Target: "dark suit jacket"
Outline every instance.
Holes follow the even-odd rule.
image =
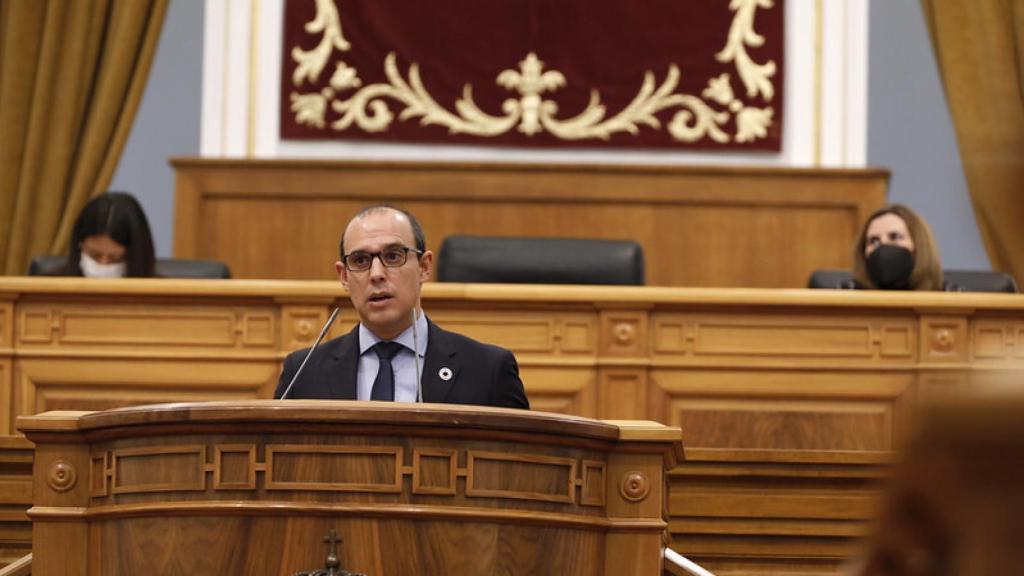
[[[422,373],[422,392],[424,402],[484,405],[529,409],[529,403],[518,373],[518,366],[513,354],[508,350],[476,341],[461,335],[443,330],[428,320],[428,341]],[[293,399],[322,399],[357,400],[357,374],[359,355],[358,325],[344,336],[325,342],[313,354],[287,397]],[[279,399],[307,353],[309,348],[293,352],[287,356],[274,397]],[[438,375],[443,367],[451,369],[452,376],[447,382]]]

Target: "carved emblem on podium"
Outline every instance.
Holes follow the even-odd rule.
[[[643,500],[648,496],[650,489],[650,483],[648,477],[643,472],[635,471],[631,471],[623,477],[620,487],[620,492],[624,499],[633,502],[638,502]]]
[[[77,478],[77,473],[75,467],[68,463],[62,460],[58,460],[51,465],[47,475],[47,482],[51,489],[57,492],[65,492],[71,489],[75,486]]]
[[[350,572],[340,568],[340,563],[337,553],[337,546],[342,540],[333,528],[323,537],[323,541],[328,547],[328,555],[325,561],[325,569],[306,572],[299,572],[293,576],[366,576],[366,574]]]

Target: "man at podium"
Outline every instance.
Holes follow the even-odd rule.
[[[342,236],[336,270],[361,321],[349,333],[318,346],[301,367],[310,349],[297,350],[286,357],[275,396],[298,399],[376,400],[382,401],[451,403],[530,408],[514,356],[510,351],[443,330],[428,319],[419,306],[422,283],[430,278],[434,254],[427,249],[423,230],[413,215],[398,208],[380,205],[364,208],[350,220]]]

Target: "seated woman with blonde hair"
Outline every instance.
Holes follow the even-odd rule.
[[[908,207],[900,204],[891,204],[880,209],[870,215],[866,221],[855,246],[853,272],[853,288],[866,289],[899,290],[958,290],[956,286],[945,284],[938,250],[931,231],[925,220]]]

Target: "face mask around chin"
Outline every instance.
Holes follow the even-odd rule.
[[[123,262],[111,264],[101,264],[83,252],[80,259],[80,267],[84,276],[90,278],[119,278],[124,277],[126,270],[126,264]]]
[[[910,279],[915,265],[914,256],[908,249],[893,245],[881,245],[873,251],[867,259],[867,270],[870,278],[877,288],[885,290],[903,290],[910,289]]]

